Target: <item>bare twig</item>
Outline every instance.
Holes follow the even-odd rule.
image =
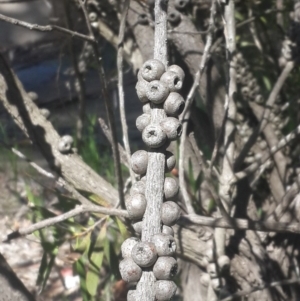
[[[270,288],[278,286],[289,285],[295,284],[300,282],[300,278],[295,278],[297,279],[292,279],[276,281],[271,283],[267,283],[263,285],[255,287],[245,290],[238,292],[228,297],[221,299],[221,301],[231,301],[241,297],[246,296],[257,291],[259,291]]]
[[[117,56],[118,78],[119,103],[120,108],[121,126],[122,124],[123,139],[124,147],[126,151],[127,157],[128,162],[130,162],[131,153],[128,134],[128,128],[126,119],[125,104],[124,94],[123,79],[123,51],[126,20],[130,3],[130,0],[125,0],[121,18],[119,31],[118,50]],[[133,184],[135,181],[135,176],[133,170],[129,168],[131,180]]]
[[[112,145],[112,137],[111,132],[106,123],[104,119],[100,118],[98,120],[101,128],[105,136],[110,144]],[[130,163],[128,160],[127,154],[125,150],[122,145],[118,143],[118,148],[119,150],[121,163],[125,165],[129,170],[130,168]]]
[[[231,206],[233,189],[232,185],[230,183],[234,176],[233,167],[235,148],[234,134],[235,132],[236,106],[235,102],[236,92],[236,61],[235,57],[236,53],[235,32],[235,8],[233,0],[229,0],[224,6],[224,32],[226,43],[228,65],[227,84],[227,93],[225,103],[224,142],[224,155],[220,179],[219,194],[222,202],[226,210],[229,212]],[[216,253],[217,257],[225,254],[225,230],[217,228],[214,233],[216,245]]]
[[[0,14],[0,20],[9,23],[32,30],[40,31],[42,32],[46,32],[57,31],[68,35],[72,37],[76,37],[82,40],[91,42],[91,43],[95,44],[96,42],[94,38],[79,33],[59,26],[54,25],[50,25],[42,26],[37,24],[33,24],[26,22]]]
[[[79,101],[78,110],[78,114],[76,124],[76,146],[79,152],[82,145],[84,121],[85,121],[85,110],[86,104],[85,89],[85,85],[84,81],[83,76],[79,68],[78,60],[76,52],[76,48],[73,40],[70,40],[69,45],[69,49],[72,61],[72,63],[75,73],[75,90],[78,94]],[[71,29],[73,28],[72,19],[70,15],[70,1],[64,0],[64,6],[66,18],[67,27]]]
[[[127,218],[128,214],[126,210],[122,210],[111,208],[106,208],[98,206],[92,205],[80,205],[75,207],[76,208],[58,216],[42,220],[42,221],[34,224],[26,228],[18,230],[8,235],[5,241],[6,242],[16,238],[30,234],[38,230],[55,225],[70,218],[78,215],[82,213],[89,212],[100,213],[108,215],[115,216],[123,217]]]
[[[119,151],[118,147],[116,126],[115,126],[113,109],[112,107],[112,103],[109,96],[106,79],[101,57],[98,49],[97,45],[93,43],[92,45],[94,54],[96,59],[97,69],[100,81],[102,94],[105,102],[106,112],[107,114],[108,122],[112,137],[112,146],[113,156],[115,168],[115,173],[117,181],[118,186],[118,190],[120,203],[122,208],[125,208],[124,196],[123,191],[123,185],[122,172],[121,168]],[[88,29],[90,36],[94,40],[96,40],[90,23],[86,6],[86,0],[78,0],[79,3],[83,12]]]
[[[181,190],[182,195],[186,205],[188,213],[194,213],[194,211],[191,200],[187,191],[184,175],[184,155],[185,143],[187,135],[187,129],[190,112],[191,105],[194,98],[195,93],[199,85],[200,81],[205,69],[209,56],[213,38],[213,33],[215,25],[214,19],[216,11],[216,6],[217,0],[212,0],[211,10],[209,24],[208,33],[203,55],[201,59],[200,65],[195,77],[192,88],[191,88],[187,97],[186,102],[185,108],[180,118],[183,124],[182,134],[180,142],[179,151],[179,182]]]

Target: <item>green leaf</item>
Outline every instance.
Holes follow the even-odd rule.
[[[83,301],[91,301],[91,297],[88,292],[87,290],[86,281],[86,274],[85,267],[86,255],[82,256],[75,262],[73,266],[75,271],[78,275],[80,279],[80,283],[81,295],[83,299]]]
[[[113,217],[123,238],[124,239],[128,238],[129,235],[127,230],[123,222],[117,217]]]
[[[53,267],[56,255],[51,254],[50,259],[48,263],[48,256],[47,252],[44,252],[39,270],[38,277],[36,282],[38,286],[41,286],[40,291],[44,291],[43,290],[46,284],[52,269],[52,267]]]
[[[96,294],[100,276],[100,269],[102,265],[104,255],[104,251],[96,251],[92,253],[90,260],[90,262],[86,278],[86,287],[88,292],[91,296],[95,296]]]
[[[88,233],[82,237],[81,236],[76,238],[76,243],[74,247],[74,251],[80,252],[84,253],[87,252],[90,246],[91,240],[91,232]]]

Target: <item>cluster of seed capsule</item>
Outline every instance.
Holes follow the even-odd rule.
[[[138,238],[132,237],[124,241],[121,248],[123,259],[120,263],[120,272],[123,280],[127,282],[139,282],[144,268],[151,269],[156,279],[155,286],[155,297],[157,301],[169,300],[174,296],[177,287],[171,279],[177,274],[177,262],[175,258],[176,244],[172,227],[180,217],[180,208],[174,201],[178,195],[179,189],[177,181],[167,176],[164,180],[164,201],[161,208],[161,219],[162,225],[161,232],[152,236],[150,242],[142,241]],[[163,63],[158,60],[152,59],[144,63],[138,75],[138,82],[136,86],[137,95],[143,104],[143,113],[136,121],[137,128],[142,132],[142,138],[145,144],[151,149],[165,148],[168,142],[175,140],[181,135],[182,126],[178,119],[179,114],[184,110],[184,100],[178,92],[182,87],[184,76],[183,70],[174,64],[166,69]],[[142,220],[146,210],[147,202],[145,195],[146,185],[146,178],[148,163],[148,152],[140,149],[131,156],[131,169],[142,178],[132,185],[130,196],[126,201],[126,207],[130,218],[133,222],[133,227],[139,236],[142,231]],[[176,161],[174,154],[166,150],[165,155],[166,160],[165,167],[165,172],[169,172],[175,167]],[[152,108],[160,108],[164,110],[166,116],[159,122],[151,119],[151,112]],[[130,290],[127,297],[128,301],[137,299],[136,290]]]

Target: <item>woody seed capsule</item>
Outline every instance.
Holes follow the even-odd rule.
[[[155,246],[158,256],[171,256],[175,254],[176,250],[176,243],[174,237],[170,235],[162,234],[156,234],[152,236],[151,240],[155,245]]]
[[[229,268],[230,264],[230,260],[228,256],[224,255],[221,255],[218,259],[218,265],[220,268],[220,269],[224,270]]]
[[[159,104],[165,101],[169,94],[169,90],[167,84],[163,82],[158,80],[153,80],[155,81],[151,81],[148,86],[148,90],[146,91],[146,95],[148,100],[155,104]]]
[[[151,114],[151,104],[152,103],[148,102],[144,104],[142,109],[143,111],[143,113],[147,114]]]
[[[61,153],[65,154],[70,152],[72,148],[72,145],[74,141],[71,135],[66,135],[60,138],[58,145],[58,149]]]
[[[171,92],[177,92],[181,89],[183,84],[182,80],[178,74],[174,72],[170,71],[168,71],[164,73],[160,79],[162,82],[166,83],[168,87]]]
[[[181,122],[177,119],[173,117],[167,117],[162,120],[160,124],[162,128],[162,129],[166,134],[169,140],[173,141],[177,139],[181,136],[182,132],[182,126]]]
[[[131,257],[131,253],[133,248],[139,241],[139,239],[134,237],[131,237],[127,239],[122,243],[121,249],[122,257],[125,258]]]
[[[162,204],[161,215],[161,219],[163,223],[164,224],[168,226],[172,226],[176,223],[180,216],[180,210],[179,206],[175,203],[171,201],[168,201]]]
[[[170,177],[166,177],[164,183],[164,195],[166,199],[166,200],[170,200],[174,198],[178,195],[179,189],[179,188],[178,184],[176,180]]]
[[[184,101],[183,97],[178,93],[176,92],[171,92],[167,98],[164,103],[164,107],[165,113],[169,116],[176,117],[180,115],[183,112],[185,104]]]
[[[136,194],[141,194],[145,195],[145,182],[143,181],[138,181],[134,183],[131,188],[130,192],[130,196],[132,196]]]
[[[146,92],[148,91],[149,87],[148,88],[149,84],[147,81],[143,80],[139,80],[136,85],[136,92],[138,97],[142,103],[147,103],[148,101],[148,97],[147,99]]]
[[[137,222],[133,224],[132,225],[137,235],[141,235],[142,229],[142,221],[138,221],[140,222]]]
[[[164,280],[159,280],[155,282],[155,297],[157,301],[168,301],[175,295],[177,288],[176,284],[172,281]]]
[[[125,201],[126,205],[126,210],[127,208],[128,214],[130,219],[141,219],[143,216],[145,212],[146,208],[146,200],[144,195],[140,194],[135,194]]]
[[[173,9],[169,10],[168,11],[168,15],[167,19],[169,23],[173,26],[175,26],[179,24],[181,20],[181,16],[179,12],[177,10]]]
[[[136,264],[137,264],[141,267],[148,267],[154,264],[157,258],[157,252],[154,244],[150,242],[139,242],[139,243],[135,245],[132,251],[132,258]]]
[[[143,114],[139,116],[136,120],[136,125],[137,129],[141,132],[145,129],[147,125],[149,125],[151,121],[151,116],[148,114]]]
[[[173,257],[169,257],[163,256],[164,257],[159,257],[154,265],[153,270],[154,276],[155,276],[157,280],[168,280],[175,276],[177,274],[178,266],[177,262]]]
[[[180,10],[185,9],[187,5],[188,5],[190,1],[188,0],[175,0],[174,6],[175,4],[176,9]]]
[[[171,227],[164,225],[163,224],[162,230],[162,234],[164,234],[174,236],[174,231]]]
[[[185,74],[182,68],[177,65],[172,65],[168,67],[167,71],[170,71],[176,73],[182,82],[184,81],[185,75]]]
[[[140,72],[143,79],[149,82],[160,79],[160,78],[165,71],[165,68],[164,64],[160,61],[155,59],[151,59],[147,61],[146,61],[142,67]]]
[[[171,152],[170,151],[166,151],[166,159],[165,172],[171,172],[175,167],[176,163],[176,159],[175,155]]]
[[[147,151],[141,150],[137,151],[131,156],[131,167],[133,171],[137,174],[141,175],[145,174],[147,170],[148,160],[148,155]]]
[[[135,263],[132,258],[129,257],[122,260],[119,265],[119,268],[122,279],[127,282],[136,282],[140,279],[142,274],[142,270],[140,266]]]
[[[147,146],[151,148],[158,148],[163,145],[166,141],[167,140],[167,136],[165,132],[162,129],[160,125],[156,124],[151,124],[147,126],[146,127],[142,133],[142,139]]]

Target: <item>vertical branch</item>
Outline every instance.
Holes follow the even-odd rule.
[[[105,103],[106,111],[108,119],[108,123],[112,134],[112,146],[113,156],[115,167],[115,172],[118,186],[118,190],[120,203],[122,208],[125,208],[124,196],[123,191],[123,184],[121,168],[120,160],[120,156],[118,147],[116,126],[115,126],[113,109],[112,106],[112,102],[110,99],[108,91],[106,79],[101,57],[97,46],[95,43],[91,43],[96,60],[98,75],[100,80],[101,90]],[[89,21],[88,14],[86,7],[86,0],[78,0],[84,15],[88,29],[90,37],[95,41],[95,37],[91,25]]]
[[[179,149],[179,182],[181,190],[182,195],[186,205],[188,213],[191,214],[195,212],[192,206],[190,197],[189,197],[185,183],[184,174],[184,157],[185,143],[187,136],[187,130],[188,122],[190,114],[190,110],[195,93],[199,85],[202,76],[204,72],[207,61],[208,61],[213,39],[213,35],[215,24],[214,17],[216,13],[216,0],[213,0],[211,5],[210,14],[208,33],[205,46],[203,55],[200,64],[199,69],[196,74],[193,85],[187,97],[185,109],[180,118],[183,124],[182,136],[181,137]]]
[[[79,69],[78,61],[76,53],[76,49],[74,40],[70,39],[69,45],[70,53],[75,74],[76,79],[75,82],[75,89],[78,94],[79,101],[78,110],[78,115],[76,123],[76,132],[77,148],[79,152],[82,145],[83,131],[85,117],[85,109],[86,105],[85,90],[85,86],[83,77]],[[73,29],[72,19],[70,13],[70,4],[68,1],[64,0],[64,8],[65,10],[67,27],[71,30]]]
[[[142,227],[142,241],[150,242],[152,236],[161,232],[161,211],[164,195],[164,184],[165,162],[165,145],[159,149],[152,149],[148,151],[148,164],[146,178],[146,186],[145,195],[147,202],[147,207],[144,215]],[[154,49],[154,59],[160,60],[166,67],[168,62],[167,53],[167,1],[159,0],[155,0],[155,26]],[[141,278],[137,286],[138,301],[155,301],[155,277],[151,269],[149,270],[144,270]],[[161,106],[154,106],[151,110],[151,122],[154,124],[158,124],[166,117],[166,113]]]
[[[228,65],[227,84],[227,92],[225,102],[225,117],[224,140],[224,156],[222,164],[222,170],[220,178],[219,194],[224,207],[229,212],[232,200],[233,188],[231,182],[234,176],[233,166],[235,149],[235,143],[234,138],[235,130],[236,108],[235,100],[236,94],[236,69],[235,58],[234,58],[236,50],[235,33],[235,17],[234,15],[235,11],[234,0],[229,0],[224,6],[224,14],[223,18],[224,26],[224,33],[226,40],[226,52]],[[215,244],[215,258],[219,258],[225,254],[225,248],[226,230],[217,227],[214,232]]]
[[[130,0],[125,0],[122,14],[120,24],[118,42],[117,64],[118,72],[118,87],[119,97],[120,113],[121,121],[123,136],[123,141],[125,149],[127,154],[128,162],[130,162],[131,153],[128,134],[128,128],[126,119],[125,106],[124,92],[123,81],[123,58],[124,40],[126,20],[130,3]],[[131,168],[129,168],[131,181],[133,184],[135,181],[135,177],[134,173]]]

